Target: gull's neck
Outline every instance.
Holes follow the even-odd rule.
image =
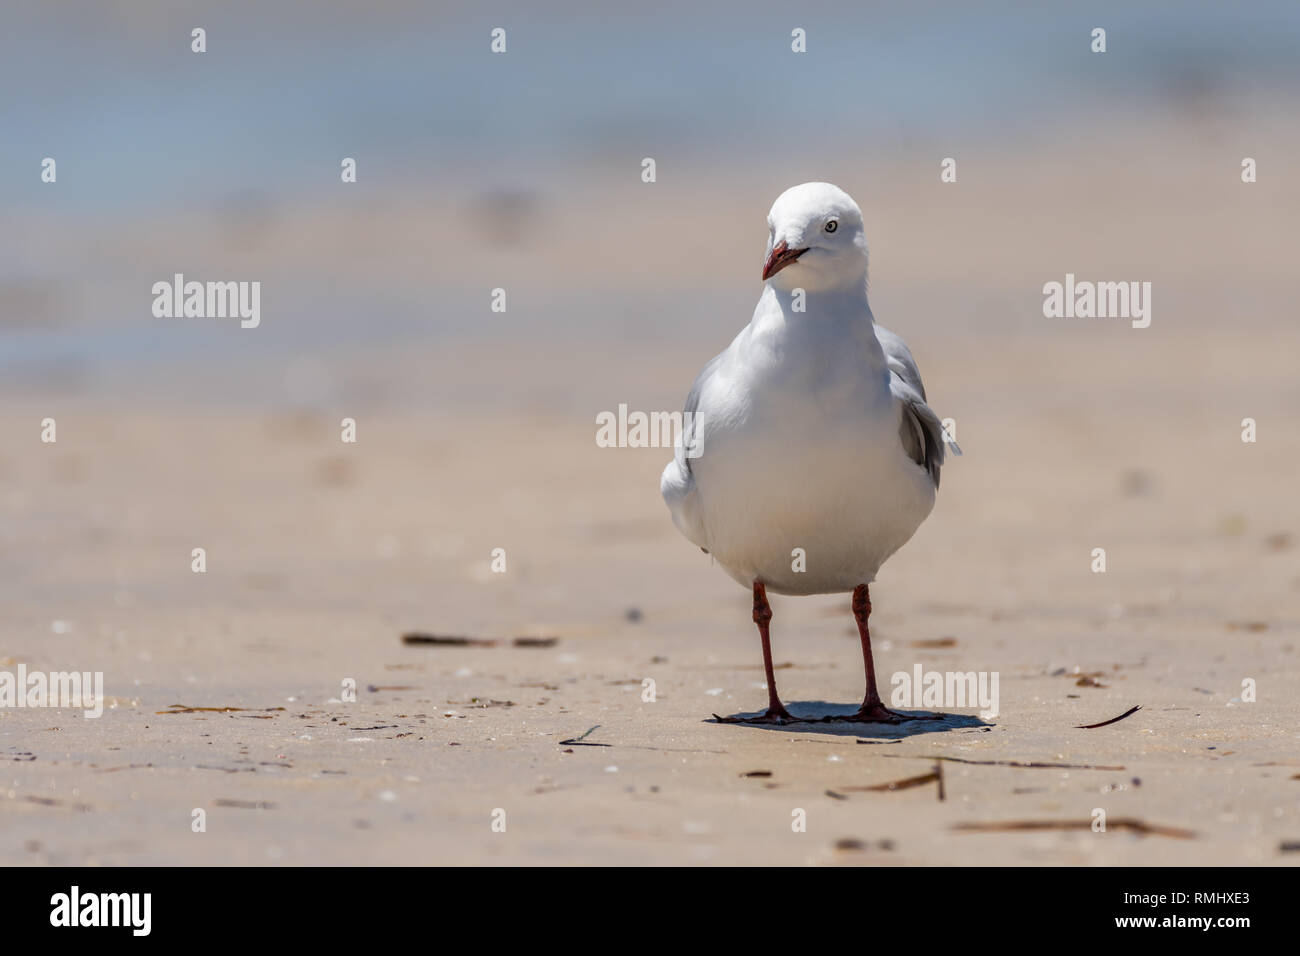
[[[765,295],[772,296],[777,309],[767,311],[766,317],[755,331],[764,338],[783,343],[780,348],[785,355],[836,356],[853,361],[850,356],[860,356],[856,361],[865,361],[865,368],[882,373],[887,367],[886,358],[875,333],[874,318],[868,302],[865,277],[862,282],[834,288],[805,292],[802,312],[794,309],[794,291],[781,289],[769,284]]]
[[[850,324],[863,321],[868,325],[874,324],[874,316],[869,305],[865,275],[861,281],[842,286],[818,290],[806,290],[803,294],[802,311],[795,310],[795,289],[787,290],[768,285],[787,323],[804,322],[842,321]]]

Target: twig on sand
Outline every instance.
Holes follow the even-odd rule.
[[[157,711],[156,714],[162,715],[196,713],[201,712],[227,713],[245,711],[255,709],[232,706],[219,707],[205,706],[191,706],[180,704],[171,704],[167,710]],[[267,712],[279,712],[284,711],[285,707],[269,707],[260,709]]]
[[[1121,771],[1127,769],[1122,765],[1097,765],[1041,762],[1029,762],[1010,760],[978,760],[948,756],[913,755],[897,754],[883,754],[881,756],[898,759],[917,759],[943,761],[974,765],[991,765],[1038,769],[1067,769]]]
[[[936,762],[932,771],[928,773],[880,784],[870,785],[841,787],[840,791],[851,792],[891,792],[909,789],[931,783],[937,783],[938,799],[943,802],[946,798],[942,767],[941,763]]]
[[[585,742],[585,738],[601,726],[596,724],[580,736],[560,741],[560,745],[577,746],[608,747],[612,744],[592,742]]]
[[[409,645],[470,646],[481,647],[495,647],[500,645],[503,641],[495,639],[450,635],[440,635],[418,632],[410,632],[402,635],[402,643]],[[511,639],[510,644],[516,647],[543,648],[555,646],[560,639],[556,637],[519,636]]]
[[[1113,724],[1130,716],[1141,709],[1141,705],[1135,705],[1131,709],[1116,717],[1097,723],[1089,725],[1079,725],[1074,729],[1094,729]]]
[[[219,798],[214,801],[214,805],[220,807],[231,808],[265,810],[275,809],[276,804],[266,801],[251,801],[223,798]]]
[[[1092,820],[1043,820],[958,823],[950,829],[962,832],[988,832],[1092,829]],[[1106,821],[1106,829],[1127,830],[1142,836],[1153,835],[1181,839],[1191,839],[1197,836],[1196,831],[1148,823],[1132,818],[1121,818]]]
[[[402,634],[402,643],[409,645],[476,646],[492,647],[498,644],[496,640],[463,636],[438,635],[414,632]]]

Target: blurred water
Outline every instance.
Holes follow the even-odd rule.
[[[768,170],[770,182],[787,184],[842,157],[847,143],[861,166],[908,162],[954,145],[996,153],[1036,139],[1103,141],[1123,125],[1154,115],[1211,124],[1217,116],[1265,119],[1294,106],[1300,86],[1300,3],[1264,3],[894,4],[662,3],[620,11],[595,3],[473,5],[415,3],[10,3],[0,44],[0,209],[0,364],[19,377],[58,368],[133,366],[183,357],[226,360],[248,346],[236,329],[151,319],[145,289],[179,269],[199,278],[278,279],[279,320],[257,331],[259,351],[333,350],[406,337],[511,334],[525,329],[514,316],[483,325],[481,291],[438,246],[469,242],[444,214],[462,208],[487,225],[522,213],[540,223],[557,210],[580,203],[596,218],[628,207],[624,193],[594,191],[620,168],[633,184],[640,156],[655,155],[665,180],[703,193],[723,169]],[[586,265],[576,263],[543,311],[584,316],[614,337],[644,327],[627,316],[667,310],[685,285],[662,289],[655,300],[633,283],[624,309],[585,304]],[[427,227],[356,226],[358,258],[293,251],[314,230],[347,230],[379,198],[396,205],[431,203]],[[522,234],[476,235],[472,241],[530,250],[539,239],[526,228]],[[339,159],[357,156],[361,182],[340,200]],[[39,162],[47,154],[59,161],[56,187],[39,182]],[[755,291],[747,287],[703,305],[731,309]],[[1088,52],[1093,26],[1109,30],[1105,57]],[[489,53],[489,30],[507,28],[508,54]],[[789,52],[793,27],[807,29],[809,54]],[[190,53],[189,30],[207,29],[208,53]],[[694,203],[689,212],[706,223],[711,211]],[[334,218],[309,225],[322,209]]]
[[[913,136],[1000,137],[1043,126],[1092,126],[1098,119],[1074,111],[1148,109],[1191,98],[1219,98],[1226,108],[1247,108],[1268,95],[1291,97],[1300,86],[1300,6],[1293,2],[1018,4],[812,4],[793,12],[785,3],[660,4],[616,14],[605,4],[502,4],[485,13],[472,4],[254,3],[7,4],[0,70],[0,126],[6,133],[0,201],[76,210],[198,203],[253,189],[283,199],[334,183],[338,155],[364,153],[366,177],[445,175],[448,170],[527,183],[530,167],[583,160],[632,147],[663,151],[810,150],[842,138],[842,127],[889,145]],[[44,189],[31,170],[42,155],[63,157],[59,190]],[[1109,50],[1104,60],[1088,52],[1088,31],[1098,25],[1108,28]],[[508,29],[509,53],[496,57],[488,51],[489,29],[497,24]],[[187,35],[192,24],[208,29],[208,53],[191,54]],[[790,29],[808,30],[809,54],[790,54]]]

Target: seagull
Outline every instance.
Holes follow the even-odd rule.
[[[876,683],[868,625],[871,608],[869,588],[883,562],[908,541],[933,508],[947,445],[960,452],[929,405],[916,363],[902,338],[876,324],[867,299],[868,250],[860,206],[837,185],[815,182],[791,187],[778,197],[767,216],[769,234],[761,277],[765,284],[751,320],[726,349],[704,366],[685,400],[682,433],[661,479],[661,492],[678,530],[753,594],[753,618],[761,639],[769,700],[763,715],[716,718],[727,723],[785,724],[809,719],[893,723],[916,718],[884,708]],[[768,591],[788,595],[852,593],[851,607],[859,630],[867,685],[863,705],[851,717],[799,718],[788,713],[777,692],[770,644]]]

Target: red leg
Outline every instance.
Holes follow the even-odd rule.
[[[924,719],[943,719],[940,715],[913,716],[897,713],[884,707],[877,688],[868,622],[871,609],[868,584],[861,584],[853,591],[852,608],[859,631],[864,663],[866,690],[864,701],[860,710],[853,715],[837,719],[854,722],[898,723],[905,720]]]
[[[764,583],[756,580],[753,585],[753,619],[759,630],[764,658],[764,664],[769,700],[768,710],[758,717],[748,718],[737,715],[727,717],[713,716],[721,723],[783,724],[803,721],[788,712],[780,700],[777,691],[770,643],[769,626],[773,614],[768,603]]]

